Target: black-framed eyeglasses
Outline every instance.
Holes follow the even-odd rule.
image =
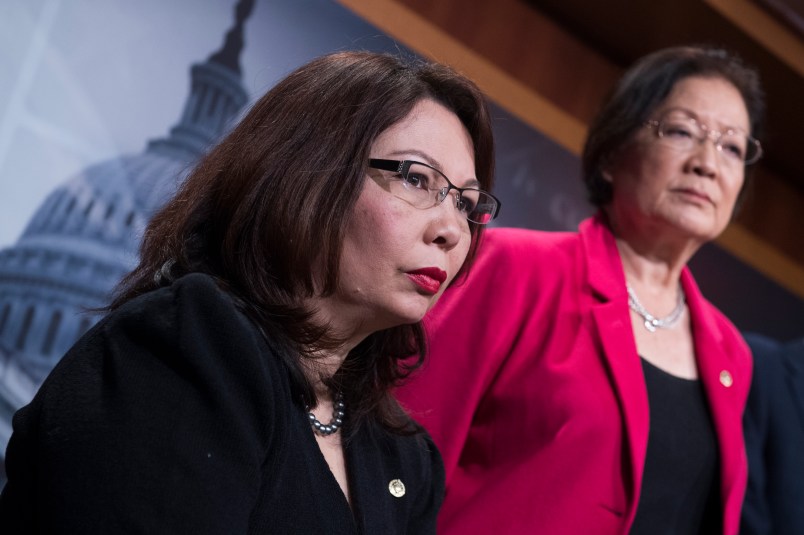
[[[483,225],[494,219],[499,213],[501,205],[500,201],[489,193],[477,188],[460,188],[452,184],[448,178],[440,171],[427,164],[411,160],[369,159],[369,168],[393,172],[390,183],[390,192],[415,207],[424,209],[434,207],[442,203],[449,195],[450,191],[455,190],[456,209],[471,222]]]
[[[726,161],[739,162],[745,165],[753,164],[759,160],[763,153],[760,142],[740,129],[715,130],[700,122],[686,110],[675,109],[668,112],[657,120],[649,120],[645,122],[646,126],[654,129],[658,138],[666,145],[683,151],[690,151],[698,144],[703,144],[707,139],[712,141],[718,151]]]

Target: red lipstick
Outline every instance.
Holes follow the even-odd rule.
[[[406,273],[411,280],[422,290],[430,294],[435,294],[439,291],[441,284],[447,279],[447,273],[439,268],[435,267],[429,267],[407,272]]]

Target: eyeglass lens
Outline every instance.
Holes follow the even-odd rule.
[[[740,130],[730,129],[721,131],[708,128],[689,115],[679,112],[674,112],[661,119],[656,126],[659,137],[667,142],[681,149],[689,150],[694,147],[695,142],[702,143],[708,139],[712,141],[721,154],[728,159],[748,163],[752,163],[758,159],[761,150],[758,142]]]
[[[447,178],[440,172],[426,165],[416,162],[411,162],[406,173],[399,182],[401,186],[396,194],[408,202],[420,208],[428,208],[441,203],[449,196],[452,190],[456,190],[454,195],[456,208],[469,220],[476,223],[486,224],[494,217],[498,209],[498,202],[495,198],[483,191],[471,188],[460,189],[451,184]]]

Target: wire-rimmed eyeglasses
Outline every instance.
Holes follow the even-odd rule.
[[[411,160],[369,159],[369,168],[394,172],[389,183],[391,193],[417,208],[430,208],[441,204],[449,195],[450,191],[455,190],[455,206],[466,219],[477,224],[486,224],[499,215],[501,204],[498,199],[489,193],[477,188],[460,188],[452,184],[442,172],[427,164]]]
[[[718,151],[726,161],[740,162],[746,165],[752,164],[759,160],[763,152],[760,142],[746,133],[739,129],[730,128],[722,131],[713,129],[699,122],[695,117],[685,110],[675,109],[668,112],[658,120],[649,120],[644,123],[647,127],[655,129],[657,137],[667,145],[679,150],[688,151],[693,149],[698,144],[703,144],[707,139],[712,141]]]

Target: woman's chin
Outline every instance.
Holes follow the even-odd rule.
[[[696,212],[692,213],[674,214],[670,217],[666,218],[667,223],[679,233],[685,236],[691,240],[703,243],[716,239],[725,229],[728,222],[721,222],[716,220],[711,214]]]

